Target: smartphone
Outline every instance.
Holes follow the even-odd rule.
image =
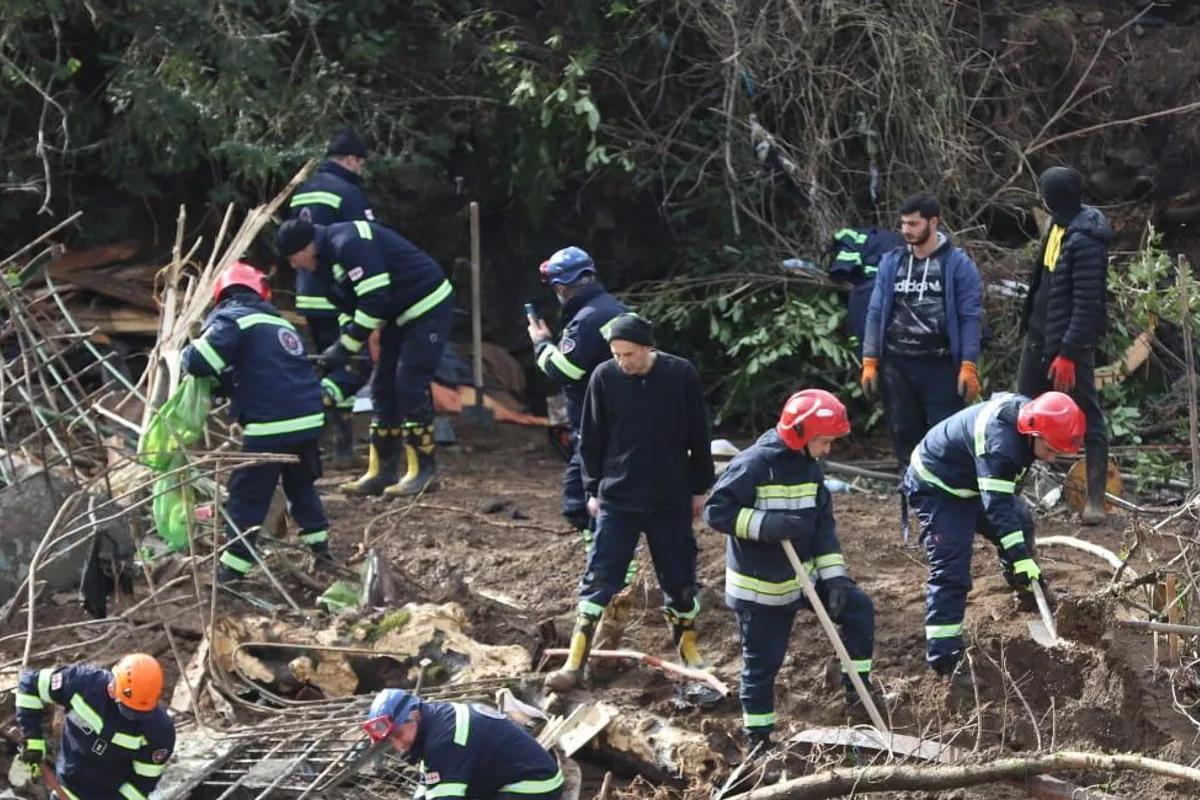
[[[528,319],[532,324],[540,320],[539,316],[533,304],[528,302],[524,304],[524,310]]]

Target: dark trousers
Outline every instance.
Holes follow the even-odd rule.
[[[322,390],[333,399],[335,405],[344,408],[352,408],[354,396],[367,382],[370,372],[369,366],[365,363],[359,362],[331,372],[322,379]],[[340,327],[336,317],[322,316],[305,316],[308,328],[318,354],[336,342],[340,335]]]
[[[452,298],[448,298],[424,314],[402,326],[389,323],[381,330],[379,362],[371,380],[371,387],[375,425],[394,428],[406,423],[417,425],[432,425],[434,414],[429,385],[442,357],[453,319],[454,303]]]
[[[564,471],[561,490],[561,512],[563,517],[578,530],[594,529],[593,521],[588,514],[582,476],[582,461],[579,451],[579,437],[577,432],[572,432],[572,453]]]
[[[1101,407],[1094,374],[1094,354],[1076,362],[1075,387],[1069,394],[1085,414],[1087,425],[1085,436],[1085,451],[1089,464],[1106,464],[1108,456],[1108,437],[1106,424]],[[1045,354],[1042,340],[1034,334],[1026,334],[1018,370],[1017,391],[1029,397],[1035,397],[1053,388],[1048,372],[1054,354]]]
[[[697,546],[693,531],[690,506],[654,512],[633,512],[608,509],[602,504],[597,520],[594,540],[588,556],[587,569],[581,582],[579,612],[594,618],[599,618],[607,604],[625,585],[627,568],[634,555],[641,533],[646,533],[647,543],[668,614],[679,619],[694,619],[699,609],[696,587]]]
[[[957,389],[958,364],[953,363],[949,357],[921,358],[889,355],[882,359],[880,380],[885,420],[892,442],[895,455],[902,469],[906,468],[913,450],[932,426],[964,408]]]
[[[1004,576],[1010,586],[1017,586],[1010,559],[999,540],[1010,531],[997,531],[989,520],[978,497],[959,498],[923,483],[910,468],[905,480],[905,490],[920,522],[929,570],[926,595],[926,658],[931,667],[942,674],[949,674],[959,662],[963,648],[963,628],[968,594],[972,586],[971,567],[974,536],[977,531],[995,546]],[[1035,532],[1033,516],[1027,504],[1020,498],[1022,528],[1029,553],[1035,553]]]
[[[318,438],[288,444],[274,445],[267,449],[245,451],[293,454],[299,457],[299,463],[263,463],[235,470],[229,479],[227,509],[230,520],[242,533],[261,525],[266,517],[276,486],[281,482],[288,506],[288,512],[300,528],[299,540],[308,545],[316,552],[328,551],[328,521],[314,482],[322,475]],[[237,538],[233,530],[226,528],[226,538],[235,542],[222,553],[221,563],[244,574],[256,564],[248,549]],[[246,533],[245,538],[253,547],[257,537],[256,533]]]
[[[763,606],[750,610],[735,610],[741,639],[742,659],[740,694],[745,729],[772,729],[776,722],[774,707],[774,686],[776,677],[786,656],[797,607],[778,607]],[[839,633],[858,673],[866,681],[871,670],[875,628],[873,602],[858,586],[852,586],[841,616],[834,620],[839,626]],[[824,637],[816,630],[811,636],[820,643],[816,646],[823,652]],[[817,582],[817,591],[823,602],[828,602],[821,582]],[[848,677],[843,674],[843,683],[850,691],[851,684]],[[801,603],[800,608],[809,608],[807,601]]]

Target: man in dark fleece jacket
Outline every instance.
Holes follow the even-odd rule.
[[[1080,519],[1083,524],[1099,524],[1105,517],[1104,493],[1107,475],[1108,446],[1106,426],[1094,377],[1096,352],[1107,325],[1106,302],[1108,247],[1113,230],[1101,210],[1081,204],[1082,182],[1078,173],[1066,167],[1051,167],[1039,177],[1039,193],[1054,219],[1033,269],[1022,320],[1025,337],[1018,373],[1017,392],[1033,398],[1052,388],[1070,395],[1087,416],[1086,449],[1088,501]]]
[[[643,531],[665,598],[664,610],[683,664],[699,668],[706,666],[697,648],[694,624],[699,611],[696,583],[696,543],[691,524],[699,515],[714,477],[707,418],[699,376],[688,360],[655,350],[650,322],[630,313],[614,318],[607,335],[614,358],[596,368],[589,382],[582,413],[579,446],[589,513],[596,517],[596,532],[581,585],[578,613],[566,665],[546,679],[547,688],[564,692],[578,685],[597,624],[607,604],[624,585],[625,572]]]

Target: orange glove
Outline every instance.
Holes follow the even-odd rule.
[[[860,380],[860,384],[865,395],[869,397],[875,395],[878,390],[878,358],[866,357],[862,361],[862,370]]]
[[[971,361],[962,361],[960,368],[957,384],[958,392],[967,405],[974,403],[981,394],[981,385],[976,364]]]

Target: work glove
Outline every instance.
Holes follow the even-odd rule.
[[[860,384],[865,395],[868,397],[874,396],[878,390],[878,358],[866,357],[862,361],[862,370],[860,380]]]
[[[977,400],[981,392],[981,386],[976,363],[969,361],[962,361],[960,368],[957,383],[958,394],[963,398],[965,404],[970,405]]]
[[[45,745],[43,741],[36,744],[31,744],[27,739],[21,748],[19,757],[21,762],[28,768],[28,773],[31,780],[37,780],[41,778],[41,767],[46,758]]]
[[[849,598],[850,589],[855,583],[847,576],[838,576],[833,578],[822,580],[821,582],[825,590],[826,597],[825,601],[827,610],[832,620],[838,620],[845,608]]]
[[[323,351],[321,358],[322,365],[327,374],[343,368],[349,364],[351,358],[351,354],[342,343],[339,341],[331,345]]]
[[[767,511],[764,517],[759,530],[759,540],[766,542],[779,542],[785,540],[791,540],[795,542],[797,547],[803,548],[812,531],[812,523],[799,512],[783,511]]]
[[[1062,392],[1070,392],[1074,389],[1076,380],[1075,376],[1076,368],[1074,361],[1062,355],[1058,355],[1053,359],[1048,372],[1048,376],[1052,382],[1054,390]]]
[[[1013,577],[1018,586],[1025,589],[1030,589],[1033,581],[1040,581],[1042,574],[1040,568],[1032,558],[1023,558],[1013,563],[1012,567]]]

